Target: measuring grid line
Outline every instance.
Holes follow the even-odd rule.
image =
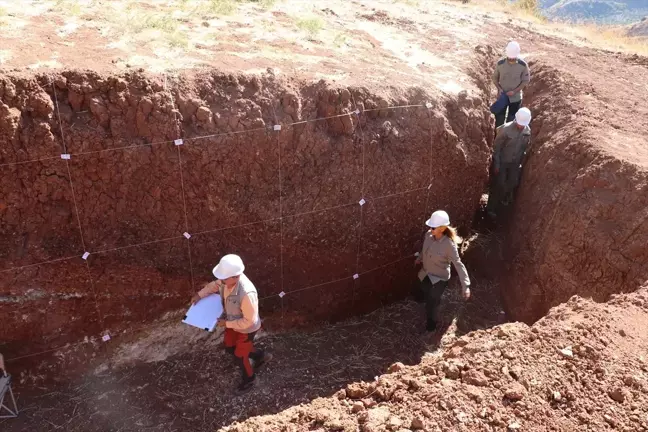
[[[80,216],[76,198],[76,194],[74,189],[69,160],[65,158],[65,162],[68,174],[68,178],[71,192],[81,241],[83,249],[86,252],[86,245],[80,220]],[[99,307],[95,286],[87,260],[85,260],[88,278],[90,282],[93,294],[95,306],[100,325],[103,332],[104,326],[104,318]],[[60,131],[64,154],[67,154],[67,149],[63,126],[61,121],[59,105],[55,86],[53,82],[51,82],[55,105]]]
[[[21,356],[7,359],[6,361],[9,362],[21,359],[45,354],[63,349],[73,348],[82,345],[91,344],[92,342],[83,341],[70,344],[70,343],[54,348],[36,353],[28,354]],[[352,279],[353,275],[331,281],[313,285],[286,292],[286,295],[300,292],[343,281],[348,279]],[[360,273],[361,276],[381,269],[413,257],[415,254],[410,254],[401,258],[375,268]],[[134,328],[129,328],[131,333],[143,328],[152,326],[150,324],[143,324]],[[259,301],[267,300],[275,297],[279,294],[275,294],[260,298]],[[283,303],[283,298],[281,300]]]
[[[385,110],[390,109],[406,108],[419,107],[425,107],[425,105],[423,104],[414,104],[410,105],[407,105],[397,106],[382,108],[364,109],[363,112],[372,112]]]
[[[181,235],[137,243],[108,249],[99,249],[95,251],[86,251],[91,255],[101,254],[158,243],[185,238]],[[237,225],[191,233],[192,237],[201,235],[210,234],[221,231],[237,229],[250,226],[272,222],[281,221],[281,217],[273,218],[255,221]],[[74,255],[72,256],[64,257],[16,267],[0,270],[1,273],[21,270],[27,268],[77,258],[81,255]],[[312,214],[321,213],[351,206],[358,205],[356,202],[315,210],[287,215],[282,219],[287,219]],[[423,187],[373,198],[367,198],[367,203],[387,198],[406,194],[424,189]]]
[[[11,166],[25,164],[37,162],[42,162],[50,160],[60,159],[60,155],[58,156],[54,156],[37,159],[27,160],[28,161],[13,162],[0,164],[0,167]]]
[[[289,291],[284,292],[285,295],[293,294],[331,284],[343,281],[349,279],[354,279],[354,275],[350,275],[334,280],[307,286]],[[360,276],[368,274],[373,272],[390,266],[398,263],[407,259],[415,258],[415,254],[411,253],[388,263],[382,265],[356,274]],[[273,294],[268,296],[260,298],[259,301],[270,299],[278,296],[278,294]]]
[[[279,157],[280,217],[276,218],[224,228],[196,233],[195,235],[252,225],[277,220],[281,221],[281,281],[282,291],[284,286],[283,275],[283,231],[282,198],[281,157],[281,142],[277,138]],[[357,111],[325,117],[300,121],[284,125],[288,127],[335,118],[356,115],[361,134],[362,152],[362,194],[364,194],[365,180],[365,146],[364,133],[359,112],[354,98],[353,102]],[[101,150],[75,153],[70,156],[76,156],[93,154],[173,143],[176,140],[169,140],[152,143],[132,145]],[[342,281],[351,278],[355,279],[359,274],[363,275],[394,264],[411,256],[409,255],[395,261],[355,275],[291,291],[283,294],[295,293]],[[227,132],[188,138],[183,141],[194,141],[221,136],[258,132],[263,130],[267,134],[270,130],[269,126],[242,131]],[[181,150],[178,145],[178,155],[185,219],[185,226],[188,233],[188,218],[182,168]],[[181,235],[165,239],[157,240],[121,247],[93,252],[96,254],[108,252],[181,238]],[[82,243],[85,251],[85,245],[68,160],[66,162]],[[0,273],[76,258],[72,257],[62,258],[0,271]],[[55,88],[53,88],[59,124],[65,153],[67,152],[56,92]],[[356,267],[359,272],[359,262],[363,212],[361,204]],[[355,204],[351,203],[323,209],[294,214],[289,217],[311,214],[349,206]],[[93,291],[98,314],[103,324],[103,318],[98,307],[96,293],[88,262],[86,259],[86,267]],[[32,160],[1,164],[0,167],[57,159],[56,156]],[[367,112],[425,106],[423,105],[405,105],[363,110]],[[369,199],[376,200],[400,195],[424,189],[419,188],[406,191]],[[173,112],[179,137],[180,135],[179,128],[172,92],[169,93],[174,108]],[[18,357],[10,360],[14,360],[55,351],[64,347],[62,347],[35,354]],[[194,281],[191,260],[191,249],[188,241],[190,266],[193,290]],[[275,118],[275,124],[278,124],[274,105],[272,105]],[[282,321],[283,319],[283,296],[280,296],[282,304]],[[166,91],[166,73],[163,77]],[[259,300],[263,300],[274,296],[270,296]]]
[[[352,102],[355,108],[354,114],[356,114],[357,124],[360,130],[361,155],[362,169],[361,196],[360,206],[358,219],[358,223],[356,231],[357,246],[356,249],[356,269],[353,281],[352,290],[352,304],[355,304],[356,294],[356,276],[359,272],[362,243],[363,221],[364,217],[364,205],[366,201],[364,197],[365,191],[365,157],[366,143],[360,115],[360,111],[353,95],[354,94],[350,92]],[[363,111],[364,109],[364,103],[363,105]]]
[[[136,144],[106,149],[69,153],[70,157],[88,155],[115,151],[126,150],[144,147],[149,147],[166,144],[173,144],[175,140],[167,140],[165,141],[157,141],[152,143]],[[221,136],[243,134],[271,130],[273,126],[256,128],[241,131],[225,132],[186,138],[182,138],[185,144],[194,141]],[[357,114],[352,112],[350,113],[340,114],[295,122],[282,125],[282,128],[286,128],[307,123],[320,121]],[[0,166],[3,167],[59,159],[61,155],[57,155],[23,161],[3,163]],[[405,105],[401,106],[390,106],[385,108],[373,109],[367,109],[362,112],[367,112],[385,110],[393,110],[401,108],[423,106],[425,105]]]
[[[277,129],[273,126],[272,130],[278,132],[273,136],[277,143],[278,161],[279,210],[280,236],[280,287],[282,294],[284,289],[284,277],[283,254],[284,256],[283,239],[284,232],[283,225],[283,196],[282,161],[281,157],[282,149],[280,135],[281,137],[281,128]],[[274,105],[274,99],[271,102],[271,107],[273,112],[274,124],[278,126],[279,122]],[[283,326],[284,318],[284,307],[283,296],[280,296],[281,308],[281,321]]]
[[[178,163],[182,197],[185,225],[185,233],[189,233],[189,228],[187,207],[182,162],[181,149],[182,145],[176,145],[178,154]],[[164,77],[164,89],[168,92],[173,109],[172,110],[173,113],[177,139],[184,141],[182,138],[182,129],[176,114],[175,103],[172,92],[167,86],[167,76],[165,72]],[[187,240],[187,248],[190,270],[191,283],[192,291],[194,288],[194,275],[192,257],[191,242]],[[174,144],[176,144],[176,140],[174,140]],[[190,236],[186,238],[189,240]]]
[[[429,124],[430,146],[430,152],[429,175],[429,184],[427,188],[425,204],[426,217],[429,210],[431,191],[433,180],[433,166],[432,162],[434,159],[434,140],[432,132],[433,130],[433,121],[432,112],[429,107],[427,111],[428,115]]]

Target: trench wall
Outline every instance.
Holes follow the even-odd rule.
[[[596,110],[597,93],[592,87],[565,73],[543,64],[531,64],[534,75],[532,83],[525,93],[525,104],[533,110],[532,132],[533,136],[532,151],[524,170],[514,209],[507,222],[503,271],[503,297],[507,312],[512,319],[531,323],[544,316],[550,308],[566,301],[573,295],[592,298],[597,301],[607,301],[612,294],[637,290],[648,278],[648,171],[641,163],[639,154],[622,159],[605,148],[620,144],[638,148],[642,145],[629,137],[637,134],[625,132],[623,127],[634,127],[629,124],[619,125],[608,122],[607,108],[602,101],[600,109]],[[634,126],[638,131],[642,127],[640,119]]]
[[[386,96],[361,88],[339,88],[328,84],[281,81],[272,75],[239,76],[205,73],[190,77],[148,76],[141,74],[109,76],[73,71],[54,75],[4,75],[0,81],[0,352],[16,360],[52,351],[68,343],[88,342],[95,348],[105,334],[113,338],[186,306],[190,294],[211,278],[211,268],[224,253],[240,253],[261,297],[261,313],[271,325],[293,325],[335,319],[371,310],[406,295],[415,277],[413,254],[420,245],[426,216],[436,208],[446,209],[460,229],[470,225],[488,176],[490,120],[483,98],[462,93],[457,97],[433,96],[416,89]]]

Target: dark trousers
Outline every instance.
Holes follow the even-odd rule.
[[[510,122],[514,120],[516,114],[520,108],[522,101],[517,102],[509,102],[508,106],[500,112],[495,114],[496,123],[495,126],[496,128],[502,125],[506,122]],[[506,114],[508,109],[508,115]]]
[[[243,381],[249,381],[254,379],[254,371],[250,362],[251,359],[257,362],[263,359],[264,353],[262,350],[254,348],[253,343],[257,332],[247,333],[241,333],[227,327],[224,336],[224,343],[226,351],[233,354],[239,367],[241,370]]]
[[[507,201],[512,202],[514,193],[519,183],[521,169],[519,163],[501,163],[499,172],[490,184],[489,197],[487,205],[487,211],[493,214],[497,214],[499,208],[503,201]]]
[[[436,326],[438,308],[440,304],[443,293],[448,286],[448,281],[439,281],[433,284],[427,275],[421,282],[421,285],[425,300],[426,317],[428,330],[433,330]]]

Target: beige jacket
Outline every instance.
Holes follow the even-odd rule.
[[[493,74],[493,80],[494,84],[505,92],[512,91],[516,93],[508,98],[510,102],[521,102],[523,94],[522,90],[530,82],[530,71],[527,63],[523,60],[519,59],[514,63],[509,63],[507,59],[505,58],[498,61]]]
[[[446,281],[450,279],[451,273],[450,264],[453,263],[458,274],[462,287],[466,290],[470,285],[470,280],[466,269],[459,256],[458,250],[455,242],[445,235],[437,240],[431,232],[426,232],[422,249],[419,258],[422,262],[423,266],[418,275],[421,282],[427,275],[433,283],[440,280]]]
[[[232,289],[228,288],[220,281],[214,281],[208,284],[198,292],[199,297],[203,298],[209,295],[220,293],[223,306],[223,314],[221,318],[226,319],[226,327],[243,333],[250,333],[259,329],[261,325],[259,314],[258,301],[258,297],[256,289],[250,280],[243,274],[240,278],[239,282]]]

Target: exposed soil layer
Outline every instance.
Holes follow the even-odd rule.
[[[645,102],[648,90],[642,83],[648,73],[647,58],[599,52],[567,45],[557,40],[550,40],[558,50],[573,53],[557,61],[548,53],[540,53],[531,63],[533,82],[525,94],[525,103],[536,114],[532,124],[533,141],[531,154],[525,167],[515,206],[506,219],[505,279],[503,292],[506,308],[512,319],[532,322],[543,316],[549,308],[565,301],[575,294],[604,302],[611,294],[634,291],[648,280],[648,175],[648,106]],[[525,39],[539,47],[547,42],[545,37],[516,28]]]
[[[618,296],[605,305],[575,297],[554,309],[531,327],[521,323],[513,323],[473,332],[458,339],[442,352],[426,356],[417,366],[393,365],[379,379],[349,385],[332,396],[291,408],[277,415],[257,417],[223,429],[230,432],[337,430],[374,432],[423,430],[442,431],[524,430],[529,431],[564,430],[602,431],[610,429],[628,431],[648,430],[648,338],[643,328],[648,322],[648,290],[642,289],[634,294]]]
[[[426,216],[435,208],[445,208],[459,227],[469,227],[486,182],[489,150],[485,99],[462,92],[456,99],[412,89],[398,98],[370,93],[367,89],[281,81],[272,75],[238,76],[208,72],[177,78],[131,74],[110,77],[88,72],[66,72],[61,74],[4,76],[1,80],[0,159],[1,307],[3,343],[0,349],[11,359],[109,333],[112,337],[186,305],[189,294],[211,278],[211,269],[225,252],[242,255],[250,278],[258,285],[263,316],[281,325],[336,319],[371,310],[404,296],[393,289],[415,280],[410,261],[422,238]]]

